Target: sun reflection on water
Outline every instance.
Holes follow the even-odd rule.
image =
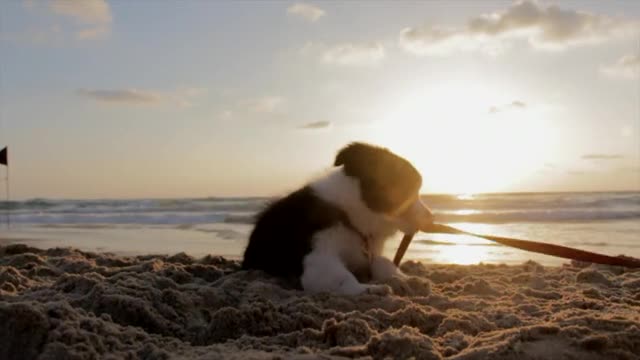
[[[494,262],[498,260],[495,252],[496,243],[484,239],[471,236],[460,235],[434,234],[429,234],[421,239],[434,241],[434,244],[418,246],[412,245],[424,251],[424,247],[429,247],[430,251],[430,261],[437,263],[447,263],[464,265],[475,264],[482,262]],[[467,231],[482,234],[492,233],[493,226],[487,224],[477,223],[457,223],[451,225],[457,228]],[[437,242],[443,242],[451,245],[438,245]]]
[[[441,263],[447,263],[464,265],[475,264],[482,262],[487,262],[491,259],[491,255],[489,252],[489,248],[484,246],[458,245],[452,246],[437,246],[436,252],[432,258],[434,262]]]
[[[465,194],[460,194],[455,197],[459,200],[474,200],[475,196],[475,194],[471,193],[467,193]]]
[[[532,256],[528,253],[509,252],[509,248],[500,245],[494,242],[481,238],[472,236],[434,233],[419,233],[413,240],[404,259],[410,259],[432,263],[468,265],[482,263],[515,263],[524,261]],[[519,234],[514,234],[499,225],[479,223],[451,223],[450,225],[456,228],[478,234],[493,234],[505,236],[518,236]],[[394,240],[385,244],[385,251],[389,257],[394,257],[402,235],[398,234]]]

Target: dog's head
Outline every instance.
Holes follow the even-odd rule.
[[[411,233],[425,228],[433,222],[433,216],[430,210],[420,200],[419,193],[422,183],[422,177],[409,161],[393,153],[387,149],[363,143],[351,143],[338,152],[334,164],[336,166],[343,166],[345,174],[359,180],[362,199],[369,209],[377,213],[381,213],[397,224],[398,228],[405,233]]]

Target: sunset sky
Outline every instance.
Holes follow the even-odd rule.
[[[424,175],[424,192],[487,192],[640,190],[640,1],[501,1],[323,2],[271,2],[50,0],[0,2],[0,147],[9,144],[13,198],[126,198],[278,195],[291,190],[330,167],[337,149],[357,139],[383,145],[410,159]]]

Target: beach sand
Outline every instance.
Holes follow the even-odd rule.
[[[273,358],[322,359],[346,357],[414,359],[640,359],[640,271],[612,267],[573,263],[558,267],[544,267],[532,261],[516,266],[494,265],[437,265],[408,262],[401,267],[410,277],[387,282],[394,293],[389,295],[338,296],[327,294],[306,295],[292,284],[255,271],[239,271],[239,262],[213,256],[196,259],[187,255],[122,257],[106,253],[89,253],[70,248],[37,249],[20,243],[0,247],[0,347],[3,359],[59,359],[132,358],[269,359]]]

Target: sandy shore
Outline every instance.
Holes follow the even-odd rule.
[[[431,265],[409,262],[402,265],[410,279],[389,281],[395,295],[345,297],[326,294],[306,295],[289,283],[254,272],[239,271],[237,262],[214,256],[195,259],[186,255],[122,257],[101,253],[90,253],[68,248],[41,250],[23,245],[0,246],[0,346],[6,359],[184,358],[217,359],[221,358],[252,359],[274,358],[321,359],[345,357],[440,359],[640,359],[640,271],[573,263],[560,267],[543,267],[533,262],[516,266],[482,265],[473,266]]]

